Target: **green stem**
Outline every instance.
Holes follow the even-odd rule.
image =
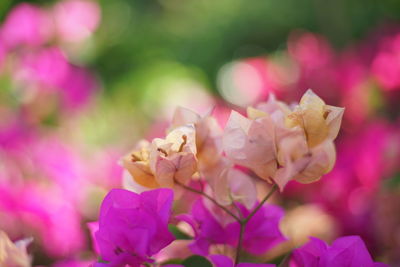
[[[191,187],[185,185],[181,183],[175,179],[175,183],[187,190],[198,194],[203,196],[211,201],[216,205],[222,209],[228,214],[240,223],[241,219],[224,206],[220,205],[216,200],[202,191],[200,191]]]
[[[273,194],[278,188],[279,187],[275,184],[274,184],[271,189],[270,191],[259,204],[244,220],[245,225],[256,213],[264,204]]]
[[[240,221],[239,220],[240,225],[240,229],[239,236],[238,244],[236,250],[235,265],[237,265],[240,261],[241,252],[243,240],[244,231],[246,226],[249,221],[258,211],[264,204],[273,194],[277,189],[279,187],[275,184],[274,184],[271,189],[270,191],[251,213],[245,218]]]
[[[224,206],[220,205],[215,199],[202,191],[193,188],[185,185],[174,179],[175,183],[185,189],[189,191],[203,196],[211,201],[217,206],[223,210],[237,221],[240,225],[240,229],[238,242],[236,250],[235,265],[237,265],[240,261],[243,239],[245,228],[250,219],[253,217],[264,204],[273,194],[277,189],[278,187],[275,183],[272,187],[270,191],[264,198],[248,216],[244,218],[240,218]],[[239,210],[237,206],[233,203],[235,207]]]
[[[236,248],[235,265],[235,266],[239,263],[241,254],[243,239],[244,232],[246,224],[245,222],[244,224],[244,220],[240,222],[240,229],[238,243]]]

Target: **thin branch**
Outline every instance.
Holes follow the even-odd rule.
[[[198,194],[203,196],[211,201],[216,205],[222,209],[228,214],[233,217],[233,218],[239,222],[241,221],[241,219],[224,206],[220,205],[214,198],[203,192],[193,188],[185,185],[174,179],[175,183],[187,190]]]
[[[243,221],[246,224],[264,204],[273,194],[278,188],[279,187],[275,184],[274,184],[271,189],[270,191],[259,204]]]
[[[243,239],[244,231],[246,226],[249,221],[258,211],[264,204],[273,194],[277,189],[279,187],[275,184],[274,184],[271,189],[270,191],[258,205],[248,216],[240,221],[239,220],[240,226],[240,230],[238,244],[236,250],[235,265],[237,265],[240,261],[241,252]]]
[[[243,220],[241,223],[240,221],[240,229],[238,242],[236,250],[235,262],[235,266],[239,263],[241,254],[243,239],[243,237],[245,229],[246,223],[245,224]]]

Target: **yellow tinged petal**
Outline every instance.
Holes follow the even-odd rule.
[[[253,120],[264,117],[269,116],[267,113],[261,110],[253,108],[254,107],[248,107],[247,110],[247,114],[248,118]]]
[[[329,129],[327,124],[325,120],[325,102],[310,90],[308,90],[303,96],[298,107],[292,113],[288,115],[285,122],[288,127],[292,127],[299,126],[304,129],[309,147],[311,148],[316,146],[324,141],[328,137],[329,133]]]
[[[149,188],[156,188],[160,187],[150,169],[149,165],[143,162],[130,162],[124,161],[123,163],[123,167],[129,172],[134,180],[140,185]]]
[[[326,108],[325,114],[326,118],[326,122],[328,126],[329,130],[329,137],[333,140],[336,138],[340,129],[342,119],[344,112],[345,109],[340,107],[333,106],[327,105]]]

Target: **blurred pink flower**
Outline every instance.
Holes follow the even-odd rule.
[[[56,47],[40,49],[39,51],[30,53],[23,56],[20,63],[15,72],[15,78],[26,87],[25,90],[34,90],[52,92],[58,96],[62,107],[71,110],[82,106],[89,101],[90,97],[97,86],[95,79],[86,69],[70,64],[62,50]]]
[[[61,40],[71,42],[78,42],[83,40],[87,38],[95,31],[99,24],[100,20],[100,8],[95,1],[83,0],[66,0],[57,3],[54,7],[53,15],[54,17],[56,29],[58,35]]]
[[[289,36],[288,45],[288,50],[290,55],[300,64],[302,68],[311,69],[315,69],[325,65],[329,63],[333,57],[333,53],[331,48],[326,39],[322,36],[315,34],[307,32],[294,32]]]
[[[372,73],[376,78],[378,82],[382,87],[383,90],[393,90],[400,89],[400,34],[395,35],[382,40],[380,46],[381,46],[378,52],[372,63],[371,69]]]
[[[40,90],[57,90],[62,84],[67,77],[70,66],[64,53],[58,47],[51,47],[49,48],[43,48],[36,52],[32,52],[25,55],[21,58],[20,64],[17,68],[16,73],[16,78],[28,85],[37,83]]]
[[[93,75],[86,69],[82,67],[71,66],[68,73],[66,77],[61,85],[61,98],[62,106],[68,110],[72,111],[77,108],[82,107],[90,101],[93,94],[98,85]]]
[[[315,238],[311,238],[309,242],[303,246],[295,250],[291,256],[290,267],[309,267],[313,266],[318,267],[334,267],[338,266],[355,267],[363,266],[364,267],[388,267],[388,265],[382,263],[374,262],[363,241],[359,236],[347,236],[336,239],[330,246],[320,239]]]
[[[80,217],[69,203],[64,201],[61,195],[47,190],[36,185],[32,184],[20,189],[9,186],[0,188],[0,213],[6,213],[8,218],[8,225],[2,225],[3,228],[7,226],[15,229],[5,229],[12,231],[18,231],[35,236],[40,243],[51,256],[65,256],[72,255],[84,247],[84,236],[80,226]]]
[[[18,5],[10,12],[1,28],[0,33],[1,39],[2,41],[8,49],[12,49],[20,45],[36,46],[41,45],[47,41],[51,31],[50,26],[51,24],[46,13],[38,7],[27,3],[23,3]]]

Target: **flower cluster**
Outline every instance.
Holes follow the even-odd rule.
[[[202,117],[186,109],[178,108],[175,113],[170,131],[165,139],[156,138],[150,143],[142,140],[133,151],[123,158],[122,163],[137,184],[149,188],[166,187],[173,188],[175,183],[186,185],[191,178],[195,176],[206,179],[221,204],[230,205],[233,199],[243,203],[248,207],[252,207],[256,199],[252,179],[244,173],[234,168],[235,164],[246,167],[262,179],[276,183],[282,191],[287,183],[293,179],[303,183],[309,183],[317,180],[332,169],[336,159],[335,148],[333,142],[339,131],[344,109],[324,104],[326,103],[309,89],[304,95],[298,105],[289,106],[271,96],[268,102],[259,104],[256,108],[248,107],[246,117],[235,111],[232,112],[224,129],[221,129],[215,119],[209,115]]]
[[[290,101],[298,98],[305,88],[311,88],[329,104],[346,107],[341,134],[337,142],[337,162],[334,168],[321,182],[305,187],[290,182],[283,193],[282,202],[314,203],[322,213],[331,217],[329,224],[325,224],[325,231],[335,235],[359,235],[366,241],[368,248],[377,255],[385,255],[389,262],[397,263],[400,259],[397,252],[400,248],[400,243],[392,238],[390,233],[398,231],[400,217],[390,215],[387,219],[382,220],[382,214],[398,214],[399,205],[385,205],[383,199],[391,199],[390,203],[397,203],[399,198],[398,180],[400,153],[399,111],[398,104],[400,93],[398,59],[398,48],[400,33],[398,26],[390,27],[386,25],[370,33],[365,39],[338,50],[322,35],[297,30],[290,34],[285,48],[266,55],[238,60],[227,64],[219,74],[219,80],[231,82],[222,83],[219,89],[226,100],[239,106],[252,105],[265,99],[267,95],[274,93],[277,97]],[[308,217],[303,213],[304,220]]]
[[[68,0],[57,3],[48,9],[25,3],[15,6],[7,16],[4,22],[0,27],[0,74],[10,78],[10,94],[16,95],[20,104],[30,112],[31,120],[38,121],[44,120],[53,113],[58,112],[57,108],[70,112],[87,104],[97,86],[93,75],[81,64],[74,64],[71,59],[89,38],[96,29],[100,20],[100,10],[97,4],[89,0]]]
[[[369,44],[374,49],[363,49],[363,44],[336,53],[323,37],[309,33],[295,33],[290,36],[286,50],[265,58],[250,58],[231,63],[221,69],[218,79],[221,94],[230,104],[202,91],[208,100],[189,104],[200,113],[215,103],[215,108],[201,115],[182,107],[176,109],[164,133],[158,131],[163,122],[154,126],[156,139],[139,141],[133,149],[118,161],[123,153],[119,147],[93,149],[86,138],[79,139],[73,134],[86,132],[78,116],[100,112],[88,105],[100,84],[87,66],[92,57],[93,35],[99,25],[101,12],[97,2],[90,0],[61,0],[42,7],[31,4],[16,4],[4,18],[0,30],[0,104],[0,266],[11,267],[49,266],[58,267],[149,267],[257,267],[289,266],[294,267],[329,267],[385,266],[372,258],[396,264],[399,260],[400,242],[396,236],[400,226],[399,184],[400,134],[396,107],[400,90],[399,33],[384,35]],[[113,136],[124,150],[134,135],[130,130],[127,138],[118,129]],[[97,128],[110,128],[102,117],[92,124]],[[178,94],[190,91],[187,84],[180,81]],[[94,243],[90,246],[88,230],[81,226],[98,219],[88,225]],[[145,103],[149,108],[160,99],[149,101]],[[114,101],[109,110],[121,108]],[[122,7],[118,3],[109,5],[117,10]],[[230,86],[239,90],[230,95]],[[337,139],[343,121],[343,130]],[[301,99],[298,103],[287,101]],[[33,238],[32,249],[28,246]]]
[[[283,208],[265,203],[278,186],[282,191],[289,180],[296,180],[302,183],[311,183],[330,171],[335,161],[335,148],[333,141],[338,134],[343,113],[342,108],[327,105],[309,89],[304,95],[298,105],[289,106],[271,97],[268,102],[259,105],[255,108],[247,108],[247,118],[234,110],[223,130],[210,114],[202,117],[184,108],[177,108],[172,124],[165,139],[157,138],[150,142],[140,141],[136,148],[120,161],[125,170],[126,188],[141,194],[124,190],[112,190],[103,201],[99,221],[95,226],[94,239],[101,261],[94,266],[127,266],[139,267],[149,263],[164,264],[167,255],[161,250],[176,246],[190,248],[189,254],[201,255],[203,263],[218,266],[257,266],[252,263],[241,263],[241,254],[262,256],[287,241],[279,226],[284,215]],[[258,178],[249,176],[251,171],[262,180],[275,184],[268,195],[259,202],[255,183]],[[293,252],[291,266],[315,266],[303,260],[313,261],[307,256],[302,257],[310,245]],[[339,238],[330,249],[326,246],[315,255],[317,261],[332,250],[337,246],[344,251],[353,253],[352,242],[346,243],[350,247],[343,246]],[[179,213],[170,219],[173,197],[172,190],[176,191],[175,198],[184,198],[191,201],[179,209]],[[366,254],[360,256],[360,262],[373,262],[362,241],[357,244]],[[190,266],[190,256],[180,264],[170,264],[165,266]],[[183,235],[189,242],[182,244],[173,239]],[[168,224],[174,227],[175,238],[168,231]],[[332,258],[332,262],[349,260],[347,256],[339,259]],[[162,258],[164,262],[156,262]]]

